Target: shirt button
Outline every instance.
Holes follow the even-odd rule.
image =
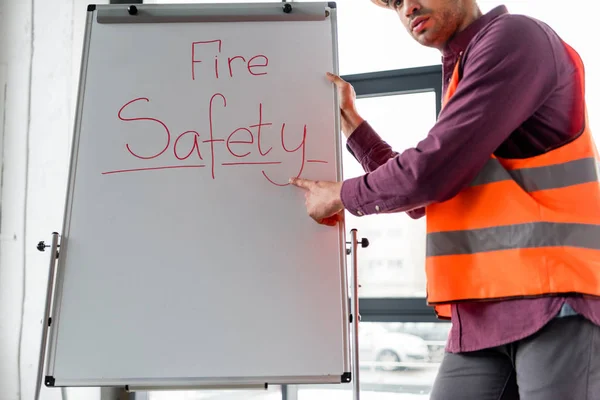
[[[380,208],[377,204],[375,207],[376,212],[379,212],[380,210]]]
[[[364,215],[362,211],[358,210],[357,213],[359,216],[363,216]]]

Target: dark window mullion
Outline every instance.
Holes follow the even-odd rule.
[[[110,0],[109,3],[110,4],[143,4],[143,0]]]
[[[342,78],[352,84],[358,97],[380,96],[388,94],[394,94],[409,93],[429,91],[441,91],[442,73],[441,65],[430,66],[397,70],[374,72],[358,74],[344,75]]]
[[[437,318],[432,308],[426,304],[426,300],[422,298],[359,298],[359,311],[362,322],[441,322]]]

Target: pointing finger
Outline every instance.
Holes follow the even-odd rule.
[[[340,214],[335,214],[335,215],[328,217],[324,218],[319,221],[318,222],[323,225],[332,226],[336,226],[339,222],[343,221],[343,216]]]
[[[289,179],[289,183],[295,186],[305,189],[309,189],[312,182],[312,181],[305,179],[295,177]]]
[[[338,222],[338,220],[334,218],[330,217],[322,219],[321,220],[317,222],[322,225],[332,226],[336,226]]]
[[[319,224],[330,226],[336,226],[339,222],[343,221],[343,214],[339,213],[333,215],[329,217],[324,218],[318,221]]]

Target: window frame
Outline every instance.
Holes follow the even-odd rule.
[[[388,95],[407,94],[427,92],[434,91],[436,99],[436,115],[440,114],[442,101],[442,81],[443,77],[441,64],[427,66],[356,74],[346,75],[342,75],[341,78],[352,84],[355,90],[357,98],[376,97]]]
[[[429,92],[433,91],[435,95],[436,109],[436,116],[440,114],[442,101],[442,66],[440,64],[419,67],[346,75],[340,77],[353,86],[358,99],[363,98]],[[445,323],[436,317],[435,313],[431,307],[427,305],[425,297],[393,298],[377,298],[359,297],[359,312],[361,321],[370,322],[434,322]]]

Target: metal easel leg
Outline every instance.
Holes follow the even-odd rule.
[[[46,245],[44,241],[38,243],[37,248],[39,251],[44,252],[46,248],[50,248],[50,261],[48,271],[48,277],[44,313],[42,334],[40,339],[40,351],[38,363],[38,372],[36,381],[35,400],[39,400],[44,377],[45,359],[48,336],[48,331],[50,324],[50,310],[52,298],[52,292],[54,284],[54,278],[57,261],[59,255],[58,248],[60,247],[59,242],[59,234],[56,232],[52,232],[52,241],[50,245]]]
[[[44,322],[41,339],[40,354],[39,358],[37,382],[35,397],[36,400],[40,399],[40,393],[43,382],[46,358],[46,353],[48,341],[48,330],[51,324],[51,317],[52,299],[57,262],[59,255],[59,250],[60,246],[59,242],[60,236],[57,232],[52,232],[52,241],[49,245],[42,241],[37,244],[37,249],[43,253],[48,248],[50,248],[50,261],[48,271],[48,281],[46,295],[46,301],[44,313]],[[100,388],[100,400],[134,400],[132,394],[120,388]],[[65,396],[67,392],[66,388],[61,388],[61,392],[67,400],[69,395]]]
[[[356,229],[352,229],[350,232],[351,236],[351,245],[350,254],[352,255],[351,262],[352,271],[351,308],[352,317],[351,321],[352,325],[352,367],[353,389],[353,400],[360,400],[360,380],[359,371],[360,367],[359,358],[359,341],[358,337],[360,316],[359,311],[359,299],[358,290],[359,286],[358,281],[358,270],[357,251],[359,243],[363,248],[369,245],[368,239],[364,238],[359,242]]]
[[[101,390],[100,400],[132,400],[135,398],[133,394],[128,392],[123,389],[117,388],[109,388],[103,387]]]

